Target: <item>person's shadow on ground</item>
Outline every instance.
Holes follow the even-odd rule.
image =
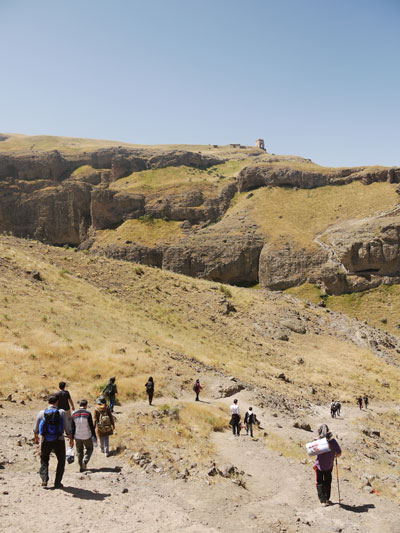
[[[340,507],[347,511],[349,511],[357,513],[365,513],[369,511],[369,509],[374,509],[376,505],[372,504],[366,504],[358,506],[356,505],[349,505],[341,503],[340,502]]]
[[[211,402],[199,399],[198,401],[202,403],[209,404],[211,404]]]
[[[106,498],[112,495],[109,493],[101,493],[75,487],[68,487],[64,486],[62,489],[63,491],[71,494],[75,498],[83,499],[87,500],[102,501]]]
[[[118,466],[114,467],[109,467],[93,468],[89,468],[86,470],[91,472],[89,473],[99,473],[103,472],[116,473],[120,473],[122,469]]]

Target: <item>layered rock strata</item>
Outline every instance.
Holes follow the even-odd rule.
[[[110,183],[138,171],[185,165],[204,170],[223,161],[200,153],[175,150],[165,151],[144,149],[107,148],[68,156],[57,151],[26,154],[0,154],[0,230],[22,237],[32,237],[57,246],[66,244],[89,249],[96,240],[96,231],[116,228],[128,220],[145,217],[182,222],[185,236],[176,242],[145,245],[133,240],[118,244],[104,243],[97,253],[164,268],[192,276],[230,283],[260,283],[262,287],[279,290],[307,282],[320,284],[328,292],[336,294],[366,289],[380,284],[397,282],[400,278],[400,220],[397,212],[331,228],[316,240],[312,248],[303,250],[291,242],[278,246],[269,241],[244,213],[236,217],[226,219],[225,215],[236,193],[268,186],[309,189],[329,185],[343,185],[358,180],[367,185],[374,182],[400,183],[400,168],[361,168],[303,170],[261,161],[243,168],[236,178],[220,182],[195,184],[169,190],[145,189],[134,192],[113,189]]]

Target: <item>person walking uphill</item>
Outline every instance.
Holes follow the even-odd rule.
[[[99,398],[97,401],[97,405],[95,409],[94,416],[94,426],[97,430],[100,442],[101,452],[105,452],[107,457],[109,456],[109,436],[113,434],[115,429],[115,424],[113,415],[109,406],[107,406],[105,398]]]
[[[232,431],[234,436],[240,436],[240,410],[238,405],[238,401],[236,398],[233,403],[230,407],[231,414],[232,414],[231,418],[230,425],[232,425]]]
[[[366,411],[368,408],[368,404],[369,400],[368,396],[364,394],[364,404]]]
[[[53,450],[56,455],[57,459],[57,465],[54,488],[62,488],[62,480],[65,468],[66,452],[64,437],[64,429],[67,425],[66,412],[62,409],[58,409],[58,401],[56,396],[53,395],[48,398],[48,407],[38,413],[34,430],[34,440],[35,444],[39,444],[39,434],[42,437],[40,459],[40,476],[42,480],[42,487],[47,487],[49,478],[48,472],[50,455]],[[73,441],[70,435],[70,444],[72,447]]]
[[[339,445],[330,432],[328,427],[326,424],[322,424],[318,430],[318,434],[320,439],[326,438],[329,446],[329,451],[316,456],[316,459],[314,469],[316,473],[316,486],[319,500],[323,506],[331,505],[330,497],[331,493],[332,473],[335,457],[339,457],[342,453]]]
[[[197,379],[193,387],[193,389],[196,394],[195,402],[196,401],[200,401],[199,398],[199,394],[202,389],[202,387],[199,379]]]
[[[154,381],[152,377],[149,377],[149,378],[146,384],[145,383],[146,392],[147,396],[148,394],[149,404],[151,407],[152,403],[154,392]]]
[[[250,434],[252,438],[253,436],[253,424],[258,422],[255,414],[252,407],[249,407],[248,411],[245,413],[244,422],[246,425],[246,435],[248,435],[250,430]]]
[[[111,412],[113,412],[115,404],[116,399],[116,395],[118,392],[117,388],[116,383],[115,384],[116,379],[115,377],[111,377],[102,392],[108,398]]]
[[[75,440],[78,460],[81,473],[85,470],[93,452],[93,442],[97,440],[95,430],[91,413],[87,410],[88,400],[81,400],[79,409],[72,414],[72,436]]]
[[[70,391],[65,390],[66,383],[62,381],[59,384],[59,391],[55,395],[58,400],[58,408],[65,411],[67,420],[67,424],[65,428],[67,433],[70,433],[71,429],[71,423],[72,415],[71,408],[73,412],[75,410],[74,403],[69,392]]]

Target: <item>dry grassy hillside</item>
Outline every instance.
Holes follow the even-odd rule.
[[[236,217],[238,213],[247,212],[249,218],[256,223],[268,240],[277,246],[289,241],[299,248],[313,249],[317,248],[314,238],[320,233],[328,229],[331,225],[354,219],[361,219],[394,209],[398,204],[397,185],[388,183],[376,183],[366,186],[359,182],[355,182],[340,186],[328,186],[307,190],[283,188],[262,188],[256,191],[249,197],[248,193],[238,194],[226,216]]]
[[[190,392],[194,377],[200,376],[205,386],[204,395],[222,397],[232,384],[229,377],[234,376],[251,394],[255,403],[285,411],[294,418],[314,404],[327,404],[333,395],[345,402],[353,402],[356,391],[365,391],[376,402],[399,402],[400,379],[399,357],[393,349],[386,360],[357,342],[359,324],[288,296],[216,284],[125,262],[96,257],[85,253],[2,236],[0,240],[0,371],[2,396],[13,393],[26,400],[53,390],[61,377],[70,383],[76,394],[95,398],[110,375],[117,375],[121,401],[144,400],[144,383],[151,374],[157,383],[157,398],[165,403],[160,412],[164,422],[175,427],[168,435],[165,446],[159,446],[160,428],[158,423],[150,424],[146,436],[141,434],[136,425],[123,431],[124,441],[132,441],[136,450],[139,442],[153,443],[164,458],[171,453],[166,450],[184,445],[189,463],[199,448],[204,448],[204,462],[211,456],[214,448],[205,439],[210,433],[227,427],[224,412],[217,406],[193,406],[178,398]],[[282,437],[272,432],[264,441],[270,448],[283,447]],[[288,442],[287,455],[300,461],[299,444]],[[194,437],[191,429],[194,418],[199,429]],[[392,424],[390,415],[382,424]],[[187,409],[180,414],[179,410],[186,405]]]
[[[221,285],[149,268],[22,240],[1,237],[1,294],[2,374],[4,382],[36,391],[61,372],[95,394],[110,374],[119,374],[122,396],[142,395],[142,383],[147,374],[159,372],[163,376],[172,356],[182,357],[182,364],[191,358],[251,384],[284,394],[293,399],[312,398],[307,391],[310,385],[323,389],[330,382],[341,397],[351,399],[355,388],[361,385],[372,393],[375,388],[376,375],[398,382],[397,371],[369,351],[335,337],[329,327],[325,310],[271,293]],[[306,334],[292,333],[289,340],[279,340],[278,322],[284,318],[288,320],[296,316],[311,324]],[[191,371],[181,378],[174,377],[165,384],[165,393],[171,394],[178,387],[183,386]],[[378,391],[382,399],[397,399],[396,387]],[[276,375],[286,371],[297,386],[285,385]],[[31,271],[39,271],[43,281],[32,279]],[[341,375],[334,372],[340,358]],[[305,365],[296,364],[299,357],[305,359]],[[228,304],[236,310],[229,311]]]

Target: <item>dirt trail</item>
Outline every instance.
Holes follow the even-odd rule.
[[[33,402],[26,406],[6,402],[0,412],[0,452],[9,462],[0,472],[0,531],[33,532],[50,529],[78,533],[97,531],[124,532],[190,532],[197,533],[223,531],[231,533],[247,531],[268,532],[335,532],[396,533],[400,530],[399,506],[382,498],[353,489],[343,481],[341,488],[343,505],[323,508],[318,504],[311,466],[288,459],[269,449],[259,440],[244,436],[235,439],[228,431],[213,434],[217,466],[232,464],[244,472],[246,489],[223,477],[210,484],[206,479],[171,480],[167,475],[149,474],[138,467],[130,465],[122,454],[107,458],[96,449],[86,473],[80,474],[76,463],[66,466],[63,490],[41,489],[38,472],[39,462],[37,448],[26,443],[23,437],[31,438],[35,413],[43,405]],[[340,432],[344,441],[352,436],[353,428],[351,422],[360,415],[355,408],[344,408],[344,420],[327,420],[326,410],[315,408],[315,426],[321,421],[328,421],[334,432]],[[293,420],[287,416],[258,409],[254,407],[266,431],[281,431],[283,435],[293,433]],[[120,421],[128,418],[131,410],[147,408],[145,401],[125,405],[116,410]],[[250,405],[251,393],[243,391],[237,396],[243,412]],[[336,486],[334,482],[332,500],[337,503]],[[232,399],[217,400],[226,404],[228,417],[228,407]],[[177,403],[171,399],[163,398],[159,403]],[[305,441],[310,440],[311,433],[303,432]],[[51,459],[50,469],[54,474],[55,460]],[[215,400],[202,398],[212,404]]]

